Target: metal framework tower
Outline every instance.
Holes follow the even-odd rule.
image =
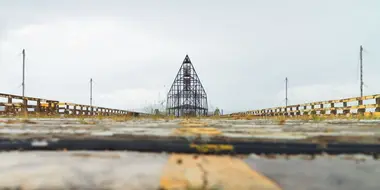
[[[208,114],[208,108],[207,97],[206,93],[196,72],[192,64],[188,55],[187,54],[167,95],[167,114],[177,116],[204,116]]]

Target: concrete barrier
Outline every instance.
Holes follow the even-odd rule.
[[[60,114],[74,116],[96,116],[94,115],[103,116],[123,116],[121,115],[130,116],[144,116],[149,114],[109,108],[101,107],[79,104],[63,102],[60,102],[56,100],[51,100],[39,98],[29,97],[23,97],[18,95],[6,94],[0,93],[0,98],[5,98],[7,102],[0,102],[0,108],[3,107],[3,109],[0,109],[0,115],[20,115],[24,114],[33,115],[58,115]]]

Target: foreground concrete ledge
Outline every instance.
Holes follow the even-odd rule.
[[[0,189],[21,189],[25,190],[50,189],[69,189],[120,190],[125,189],[140,190],[157,190],[163,187],[170,189],[188,189],[188,186],[201,188],[205,186],[216,189],[254,189],[278,189],[291,190],[298,189],[302,190],[312,186],[322,190],[339,189],[370,189],[379,190],[380,186],[377,179],[380,174],[380,160],[376,160],[369,156],[363,155],[319,155],[312,159],[307,155],[286,156],[282,155],[259,155],[253,154],[246,156],[219,156],[211,155],[185,154],[146,153],[123,151],[104,152],[92,151],[43,151],[23,152],[14,151],[10,152],[0,152]]]
[[[4,152],[0,153],[1,162],[0,163],[0,189],[21,189],[25,190],[46,189],[109,189],[115,190],[130,189],[142,189],[140,190],[158,189],[162,169],[166,163],[168,158],[167,154],[157,154],[130,152],[83,152],[80,151],[76,152]]]
[[[306,190],[310,189],[321,190],[360,190],[379,190],[380,188],[379,178],[380,174],[380,160],[376,160],[371,157],[364,155],[359,154],[355,155],[337,155],[339,156],[326,155],[318,156],[313,159],[305,155],[301,155],[285,158],[282,156],[263,157],[256,155],[251,155],[244,160],[254,170],[260,172],[278,184],[284,190]]]

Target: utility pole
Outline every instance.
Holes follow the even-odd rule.
[[[25,92],[25,49],[22,50],[23,58],[23,70],[22,85],[22,94],[24,100]]]
[[[363,80],[363,65],[362,60],[363,62],[362,56],[363,48],[361,44],[360,49],[360,94],[362,98],[363,94],[363,83],[364,85]]]
[[[93,81],[91,77],[90,82],[90,105],[92,108],[92,98],[93,100],[92,95],[92,87]]]
[[[159,90],[158,96],[158,100],[157,104],[160,104],[160,92]]]
[[[285,97],[286,95],[285,99],[286,103],[286,108],[288,104],[288,79],[286,76],[285,83],[286,83],[285,86],[286,90],[285,88]]]

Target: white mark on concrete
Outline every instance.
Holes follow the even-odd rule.
[[[41,147],[48,146],[48,142],[45,140],[41,141],[33,141],[32,140],[31,145],[37,147]]]

